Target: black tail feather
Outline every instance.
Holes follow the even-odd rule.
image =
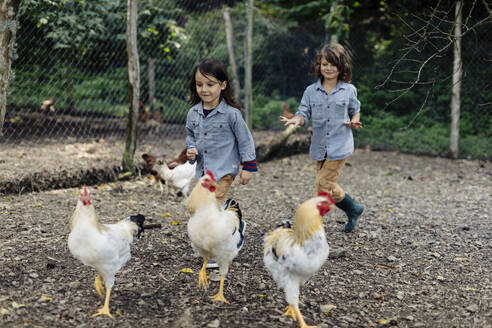
[[[292,223],[291,225],[290,221],[286,220],[284,221],[283,221],[277,225],[277,228],[282,227],[282,228],[291,229],[292,227]]]
[[[224,202],[223,207],[226,210],[231,210],[236,212],[239,219],[242,220],[242,213],[239,207],[239,206],[238,202],[233,199],[228,199]]]
[[[136,237],[139,238],[141,233],[144,231],[144,224],[145,218],[142,214],[138,214],[134,216],[130,216],[130,219],[131,221],[136,223],[138,227],[138,231],[137,232]]]

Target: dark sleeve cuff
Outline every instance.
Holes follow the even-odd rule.
[[[246,161],[242,163],[243,167],[242,169],[246,171],[253,172],[254,172],[258,171],[257,166],[256,160],[252,160],[254,161]]]

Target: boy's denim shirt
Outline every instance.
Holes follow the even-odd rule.
[[[203,107],[201,102],[190,109],[187,116],[186,125],[186,148],[196,148],[198,151],[196,173],[196,177],[200,178],[206,170],[211,170],[218,181],[225,175],[230,174],[235,177],[239,171],[240,162],[252,161],[256,159],[254,142],[251,133],[244,120],[239,110],[229,105],[223,98],[217,108],[204,119]]]
[[[324,160],[325,156],[329,160],[337,160],[347,158],[354,150],[354,144],[352,132],[350,127],[343,124],[350,121],[350,117],[360,111],[360,103],[357,98],[357,89],[351,84],[340,81],[337,84],[329,94],[323,88],[320,80],[307,87],[304,93],[298,110],[295,116],[303,116],[305,120],[306,125],[311,117],[312,119],[312,134],[310,146],[310,157],[317,161]]]

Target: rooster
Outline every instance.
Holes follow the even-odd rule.
[[[169,192],[169,185],[179,190],[186,197],[187,197],[191,182],[195,174],[196,162],[193,164],[187,160],[186,153],[186,149],[184,149],[177,158],[167,163],[161,159],[157,160],[152,154],[143,154],[142,157],[146,163],[147,169],[152,172],[160,184],[161,192],[162,194],[162,182],[164,182],[166,187],[165,193],[165,197],[167,197]]]
[[[318,271],[328,257],[329,249],[324,230],[322,216],[329,211],[334,202],[330,195],[321,191],[317,197],[307,200],[297,209],[294,226],[292,228],[289,222],[283,223],[274,230],[266,234],[264,238],[264,264],[271,273],[279,288],[284,290],[288,307],[283,316],[289,316],[298,321],[300,328],[307,328],[313,326],[307,326],[299,309],[299,292],[300,286]]]
[[[237,255],[244,239],[243,233],[245,226],[238,203],[234,200],[228,199],[223,207],[219,207],[216,201],[215,191],[216,189],[216,181],[214,175],[208,169],[206,173],[198,182],[192,191],[188,200],[188,209],[191,216],[187,226],[188,234],[193,248],[204,260],[202,268],[199,274],[199,287],[208,288],[208,278],[206,272],[206,268],[208,261],[213,257],[219,266],[220,284],[218,293],[211,297],[214,301],[220,301],[229,303],[224,297],[223,291],[225,278],[228,272],[229,266]]]
[[[109,309],[109,303],[111,291],[114,284],[116,272],[131,258],[130,246],[135,236],[138,238],[143,230],[144,216],[140,214],[128,217],[114,224],[101,224],[98,220],[89,190],[84,186],[80,193],[76,207],[71,219],[70,228],[71,231],[68,237],[68,247],[72,255],[84,264],[93,267],[98,273],[95,280],[94,285],[98,294],[102,299],[104,296],[104,286],[106,294],[104,304],[93,316],[106,315],[112,318]]]

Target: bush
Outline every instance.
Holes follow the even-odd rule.
[[[254,130],[265,130],[269,129],[280,130],[284,128],[284,124],[280,121],[280,117],[283,113],[283,109],[282,104],[285,102],[292,113],[294,113],[297,111],[298,103],[296,99],[290,98],[284,101],[280,100],[269,100],[269,97],[263,95],[259,95],[255,97],[253,104],[253,111],[252,115],[253,125]]]
[[[363,147],[369,144],[373,150],[398,150],[404,152],[437,156],[448,156],[450,144],[450,126],[446,123],[438,123],[428,120],[422,120],[416,125],[408,125],[412,118],[405,117],[399,118],[391,114],[383,113],[379,116],[370,116],[365,118],[364,122],[364,128],[354,133],[358,147]],[[470,135],[460,136],[459,147],[460,157],[464,157],[488,159],[492,159],[492,152],[489,145],[492,141],[490,137],[481,137]],[[468,121],[463,121],[461,125],[466,130],[469,125]]]

